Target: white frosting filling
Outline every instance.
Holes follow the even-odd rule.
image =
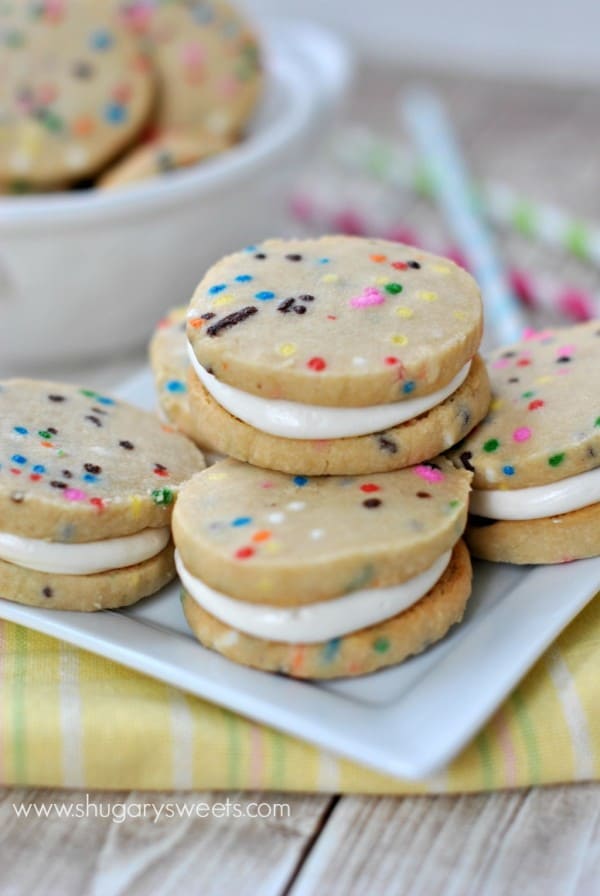
[[[576,510],[600,502],[600,467],[593,470],[545,485],[512,490],[473,490],[470,499],[470,512],[480,516],[501,520],[526,520],[543,518]]]
[[[448,551],[423,573],[399,585],[385,588],[364,589],[326,601],[288,608],[244,602],[225,595],[213,589],[191,574],[184,566],[180,554],[175,551],[175,562],[182,583],[188,594],[206,611],[230,627],[261,639],[289,643],[320,643],[371,626],[397,615],[419,601],[441,577],[448,565],[452,552]]]
[[[76,575],[88,575],[128,567],[149,559],[160,553],[168,544],[170,537],[170,528],[147,529],[132,535],[92,542],[71,544],[51,542],[23,537],[0,531],[0,559],[29,569],[53,574]]]
[[[313,405],[284,400],[266,399],[243,391],[220,381],[202,367],[188,342],[188,353],[195,373],[216,402],[234,416],[260,431],[280,437],[301,440],[346,438],[380,432],[415,418],[439,404],[456,391],[465,381],[472,362],[467,363],[444,388],[425,396],[371,407],[342,408]]]

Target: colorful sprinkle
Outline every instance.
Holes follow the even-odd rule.
[[[497,450],[500,444],[498,439],[493,438],[486,441],[483,446],[483,450],[488,453],[491,453]]]
[[[549,465],[553,467],[557,467],[561,465],[565,458],[565,453],[559,453],[549,457],[548,460]]]
[[[321,357],[312,357],[307,363],[307,367],[312,370],[316,372],[320,372],[326,369],[326,364],[325,360]]]
[[[513,431],[513,440],[519,443],[524,442],[530,439],[532,432],[529,427],[520,427]]]
[[[414,473],[429,483],[437,483],[443,481],[445,477],[442,471],[434,465],[421,464],[414,467]]]

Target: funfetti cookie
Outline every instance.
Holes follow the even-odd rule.
[[[186,307],[173,308],[157,325],[149,347],[149,355],[159,407],[166,420],[173,424],[183,433],[193,438],[194,434],[189,405],[187,382],[189,365],[186,334]]]
[[[227,3],[220,0],[117,0],[116,4],[123,22],[132,33],[138,35],[152,57],[159,76],[159,98],[155,114],[155,126],[159,133],[174,130],[191,133],[237,136],[243,129],[254,110],[262,88],[262,74],[259,45],[255,36],[241,15]]]
[[[450,455],[455,463],[473,473],[472,516],[468,531],[468,543],[475,555],[494,561],[528,564],[564,562],[600,554],[600,320],[572,327],[533,334],[523,342],[497,350],[488,361],[494,397],[488,417]]]
[[[212,267],[198,286],[189,309],[187,331],[191,366],[187,384],[195,439],[200,445],[263,467],[310,475],[390,471],[430,458],[459,441],[484,416],[489,404],[489,383],[483,363],[476,353],[481,339],[482,311],[478,287],[469,275],[449,261],[397,243],[337,236],[306,240],[270,240],[231,255]]]
[[[132,142],[148,118],[154,94],[154,80],[147,58],[141,53],[137,40],[123,28],[110,4],[89,0],[43,0],[35,3],[18,0],[0,5],[0,192],[59,188],[93,176]]]
[[[166,175],[173,171],[192,166],[222,152],[231,145],[231,140],[224,136],[208,134],[200,135],[190,135],[175,133],[169,133],[133,149],[123,158],[102,175],[97,184],[100,189],[111,190],[127,188],[149,179]]]
[[[0,596],[21,603],[53,609],[91,610],[128,605],[158,590],[174,576],[170,523],[175,498],[182,483],[204,467],[202,455],[190,441],[161,424],[153,415],[91,390],[49,382],[13,379],[0,382]]]
[[[471,570],[467,551],[460,539],[466,520],[470,475],[441,460],[392,473],[363,477],[304,477],[266,471],[231,460],[222,461],[195,477],[182,490],[173,518],[177,568],[184,588],[184,612],[200,642],[242,664],[304,678],[325,678],[364,674],[401,661],[442,637],[462,616],[471,588]]]

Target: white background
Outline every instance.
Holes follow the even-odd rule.
[[[240,0],[250,13],[291,16],[312,19],[335,28],[349,38],[362,55],[375,60],[412,64],[416,63],[443,68],[448,66],[521,76],[525,74],[536,78],[600,82],[600,0],[503,0],[493,3],[486,0],[380,0]]]

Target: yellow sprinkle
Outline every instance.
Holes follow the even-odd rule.
[[[439,274],[444,275],[448,274],[452,271],[449,265],[443,264],[434,264],[432,267],[435,272]]]
[[[262,551],[269,554],[276,554],[281,551],[281,547],[280,543],[271,539],[267,542],[264,543],[261,547]]]
[[[321,279],[322,282],[327,283],[333,283],[338,281],[339,279],[339,275],[334,273],[331,273],[324,275]]]
[[[504,406],[505,403],[503,399],[496,399],[491,403],[490,408],[491,410],[496,411],[500,409]]]
[[[400,306],[396,308],[395,313],[400,317],[405,319],[409,319],[414,316],[414,312],[412,309],[405,306]]]
[[[212,472],[208,474],[206,478],[211,481],[217,481],[222,480],[226,478],[226,474],[222,472]]]
[[[453,317],[456,319],[461,321],[466,319],[468,317],[467,316],[466,312],[457,310],[453,312]]]
[[[277,353],[283,357],[289,357],[296,353],[297,349],[296,345],[292,343],[285,343],[279,345],[277,348]]]
[[[401,334],[393,334],[390,341],[394,344],[402,346],[408,344],[408,339],[405,335]]]
[[[375,281],[377,285],[384,285],[388,283],[389,281],[389,277],[382,276],[378,276]]]
[[[143,502],[139,496],[132,496],[129,503],[131,512],[134,517],[138,517],[141,511]]]
[[[537,385],[543,385],[552,382],[552,377],[547,375],[546,376],[542,376],[535,379],[534,382]]]
[[[438,298],[438,294],[432,291],[421,290],[417,294],[419,299],[423,301],[430,302],[435,302]]]
[[[214,299],[211,303],[213,307],[218,307],[230,304],[234,298],[231,294],[224,294]]]

